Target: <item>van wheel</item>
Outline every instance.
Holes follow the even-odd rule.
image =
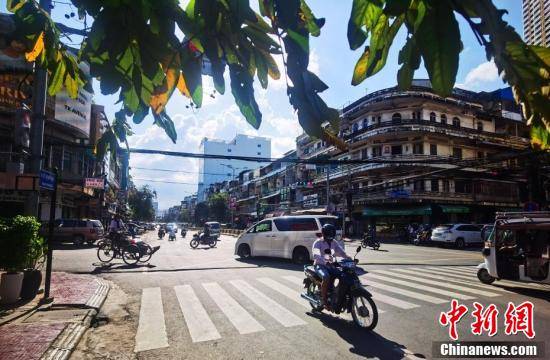
[[[241,244],[238,249],[238,256],[242,258],[249,258],[251,255],[251,251],[249,245],[245,244]]]
[[[307,249],[303,247],[298,247],[294,249],[292,258],[293,262],[297,263],[298,264],[304,264],[310,260],[309,253]]]
[[[465,243],[463,238],[459,238],[457,239],[456,239],[455,243],[455,247],[458,249],[463,249],[465,247]]]
[[[73,237],[73,244],[76,246],[82,246],[84,242],[85,241],[83,236],[79,235],[77,235]]]

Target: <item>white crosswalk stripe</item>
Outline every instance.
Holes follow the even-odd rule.
[[[411,280],[417,282],[438,286],[443,287],[451,288],[453,289],[484,296],[491,297],[499,296],[499,294],[491,292],[473,288],[440,281],[432,280],[423,278],[419,276],[408,275],[399,273],[400,269],[394,269],[392,270],[373,270],[373,272],[401,278]]]
[[[403,309],[409,309],[416,308],[420,306],[416,304],[402,300],[394,298],[394,297],[383,294],[376,292],[370,291],[373,296],[373,298],[376,302],[380,302],[394,306]]]
[[[418,290],[423,290],[442,295],[449,296],[449,297],[464,300],[470,300],[475,298],[475,297],[445,290],[424,285],[408,281],[399,280],[397,279],[371,273],[368,273],[367,277],[392,283],[409,287],[412,287]]]
[[[453,274],[447,274],[434,270],[427,269],[421,268],[414,268],[414,270],[410,270],[400,269],[398,271],[414,273],[418,275],[442,280],[447,282],[451,282],[468,285],[469,286],[479,287],[485,289],[490,289],[490,291],[503,292],[507,292],[506,290],[496,287],[489,285],[482,284],[477,278],[475,280],[473,279],[456,278]]]
[[[300,292],[294,290],[272,279],[263,277],[265,278],[258,278],[257,280],[267,286],[283,295],[299,304],[305,308],[310,309],[310,306],[307,301],[300,296]]]
[[[411,291],[396,287],[376,282],[368,279],[367,285],[387,291],[407,296],[408,297],[417,299],[421,300],[435,304],[440,304],[444,303],[449,302],[449,300],[438,298],[433,296]]]
[[[285,276],[281,277],[288,281],[298,285],[303,285],[303,278],[301,278],[294,276]]]
[[[307,324],[302,319],[279,304],[252,286],[244,280],[233,280],[229,282],[245,296],[255,304],[267,313],[282,325],[287,327],[302,325]]]
[[[440,271],[444,273],[456,274],[457,275],[463,277],[467,279],[476,280],[477,278],[475,274],[464,271],[457,269],[446,268],[438,267],[427,267],[427,269],[433,270]]]
[[[265,330],[265,328],[255,319],[234,299],[217,283],[206,283],[202,285],[220,309],[239,332],[241,334],[247,334]]]
[[[168,343],[164,317],[164,312],[162,303],[161,290],[158,286],[154,288],[144,288],[142,291],[140,313],[138,327],[135,338],[135,347],[134,351],[137,352],[161,348],[168,347]]]
[[[175,292],[188,329],[193,342],[213,340],[221,338],[215,326],[212,322],[205,309],[196,295],[193,289],[190,285],[180,285],[174,287]]]

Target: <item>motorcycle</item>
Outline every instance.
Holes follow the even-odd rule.
[[[334,262],[333,265],[341,269],[341,275],[337,278],[339,284],[331,286],[327,298],[331,300],[331,312],[338,314],[345,311],[351,313],[354,323],[359,327],[365,330],[372,330],[376,327],[378,320],[378,311],[376,306],[369,291],[363,287],[357,274],[356,267],[358,260],[354,258],[353,260],[343,260],[339,262]],[[314,312],[322,312],[324,308],[322,304],[321,291],[321,284],[322,280],[316,272],[313,266],[309,265],[304,267],[305,278],[303,281],[305,292],[300,296],[308,301]],[[358,246],[355,257],[362,248]],[[324,255],[330,256],[330,249],[327,249],[328,253]]]
[[[365,233],[362,240],[361,245],[364,248],[368,247],[372,247],[373,250],[378,250],[380,247],[380,242],[371,235]]]
[[[162,228],[158,230],[158,237],[159,239],[163,239],[164,235],[165,237],[165,233],[164,228],[163,230]]]
[[[422,244],[422,243],[426,244],[430,241],[431,237],[432,230],[430,229],[425,230],[419,231],[413,243],[417,246]]]
[[[175,241],[176,239],[176,234],[175,232],[171,232],[170,231],[168,240],[171,241]]]
[[[186,234],[187,230],[182,228],[181,231],[181,235],[184,239],[186,236]]]
[[[190,241],[190,245],[193,249],[197,248],[199,244],[203,245],[207,245],[213,248],[216,246],[217,242],[217,238],[212,236],[205,237],[203,233],[198,233],[200,234],[194,234],[192,240]]]

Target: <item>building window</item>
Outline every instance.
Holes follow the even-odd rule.
[[[261,152],[257,152],[257,155],[261,155]]]
[[[413,111],[412,114],[412,118],[417,120],[421,120],[421,112],[419,111]]]
[[[381,116],[378,116],[377,121],[378,124],[382,123],[381,122]]]
[[[447,124],[447,116],[445,114],[441,114],[440,119],[442,124]]]
[[[393,145],[395,146],[391,146],[391,154],[394,155],[401,155],[402,153],[402,145]]]
[[[416,143],[414,144],[413,145],[413,154],[424,154],[423,143]]]
[[[362,128],[364,129],[368,127],[368,120],[366,117],[364,120],[363,118],[362,124]]]
[[[368,157],[368,150],[369,149],[365,148],[361,150],[361,159],[367,159]]]
[[[437,145],[435,144],[430,144],[430,155],[437,155]]]
[[[392,116],[392,121],[396,122],[400,122],[402,118],[400,113],[394,113]]]
[[[373,124],[376,123],[376,116],[372,116],[371,120]]]
[[[465,180],[455,180],[455,193],[471,193],[471,183]]]
[[[354,123],[352,126],[352,132],[354,133],[358,131],[358,127],[359,127],[357,123]]]
[[[372,149],[372,156],[374,157],[378,157],[382,155],[382,147],[380,146],[374,146]]]
[[[480,151],[478,152],[477,153],[477,158],[484,158],[484,153]]]
[[[258,144],[257,147],[260,148],[261,148],[261,144]]]
[[[425,189],[425,181],[423,180],[415,180],[413,186],[414,191],[417,192],[424,191]]]
[[[457,159],[462,159],[462,149],[460,148],[455,148],[457,147],[453,148],[453,157]]]
[[[430,115],[430,121],[432,122],[436,122],[436,116],[435,112],[431,112]]]
[[[439,192],[439,181],[436,179],[432,179],[431,182],[431,191],[434,192]]]
[[[227,152],[232,152],[232,150],[231,149],[227,149]]]
[[[460,127],[460,119],[457,117],[453,117],[452,121],[452,125],[455,127]]]
[[[72,162],[73,154],[69,152],[65,151],[63,154],[63,170],[66,171],[72,172]]]
[[[442,182],[443,188],[443,192],[448,193],[450,192],[450,185],[448,180],[443,180]]]
[[[480,121],[478,121],[477,124],[477,130],[479,131],[483,131],[483,123]]]

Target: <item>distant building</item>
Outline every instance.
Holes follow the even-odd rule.
[[[524,39],[529,45],[549,46],[550,42],[550,0],[523,0],[523,15]]]
[[[255,158],[271,158],[271,142],[270,138],[251,136],[239,134],[231,141],[204,138],[201,142],[199,152],[206,155],[214,155],[243,156]],[[237,176],[243,170],[256,168],[268,164],[264,162],[254,162],[239,160],[207,159],[201,159],[199,165],[199,181],[197,195],[197,201],[201,202],[205,200],[205,189],[210,185],[214,183],[230,180],[233,176]]]

